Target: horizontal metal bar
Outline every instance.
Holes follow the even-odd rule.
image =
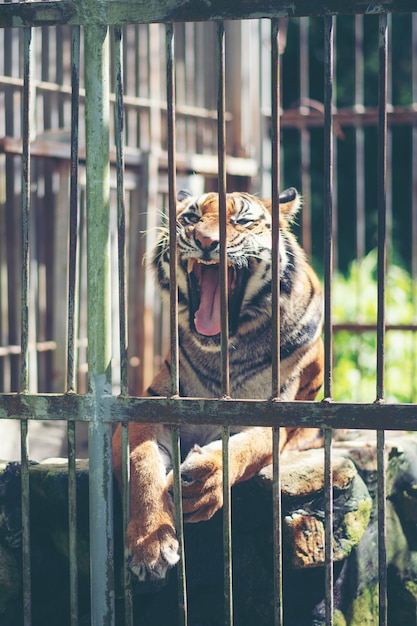
[[[319,402],[303,402],[299,401],[285,402],[270,400],[191,399],[187,398],[114,398],[108,398],[107,412],[111,420],[121,421],[128,420],[141,422],[186,423],[226,425],[235,426],[243,425],[262,426],[285,426],[318,427],[399,430],[417,430],[417,406],[410,404],[355,403]]]
[[[369,332],[376,331],[377,327],[376,323],[372,324],[360,323],[351,323],[347,322],[345,323],[341,323],[333,324],[333,331],[336,332],[343,331],[347,331],[359,334],[365,332]],[[400,331],[417,332],[417,324],[410,323],[412,324],[385,324],[385,332],[390,331]]]
[[[178,424],[187,423],[238,426],[286,426],[343,428],[381,430],[417,430],[417,404],[412,404],[317,402],[298,401],[286,402],[274,400],[242,400],[230,399],[135,397],[105,395],[100,403],[104,422],[128,422]],[[88,421],[95,400],[89,395],[72,394],[0,394],[0,418],[16,419]]]
[[[202,2],[198,0],[172,0],[162,3],[157,0],[110,0],[97,3],[97,11],[91,11],[85,2],[74,2],[67,0],[56,2],[30,2],[24,3],[16,2],[0,4],[0,27],[19,27],[63,24],[82,25],[100,24],[119,25],[130,23],[143,23],[240,19],[248,19],[334,15],[398,13],[409,13],[417,11],[417,0],[383,0],[377,3],[360,0],[317,0],[313,3],[309,0],[295,0],[291,2],[287,0],[231,0],[226,3],[222,0],[214,0],[210,2]]]
[[[88,415],[93,405],[93,398],[89,395],[78,395],[73,393],[63,394],[44,394],[34,395],[25,393],[11,394],[0,394],[0,419],[27,419],[81,421],[88,421]]]
[[[378,124],[378,107],[365,107],[361,105],[358,106],[334,108],[332,111],[332,117],[335,127],[335,134],[342,138],[343,136],[343,130],[339,127],[374,126]],[[300,103],[300,108],[289,108],[282,111],[281,118],[281,124],[283,128],[299,128],[297,129],[322,127],[324,124],[324,108],[322,103],[317,101],[316,108],[308,109]],[[412,124],[416,122],[417,114],[417,110],[414,105],[406,106],[394,106],[388,104],[387,117],[388,125],[395,125]],[[267,108],[262,109],[263,117],[271,117],[271,111]]]

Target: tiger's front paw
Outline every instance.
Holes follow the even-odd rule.
[[[174,526],[171,520],[165,520],[158,524],[155,520],[151,527],[144,531],[143,524],[132,519],[128,525],[127,534],[127,556],[129,567],[134,574],[142,581],[163,579],[168,569],[176,565],[179,559],[178,551],[179,547]]]
[[[211,451],[195,446],[190,452],[180,468],[181,477],[183,512],[186,522],[196,522],[209,520],[223,505],[223,486],[221,452]],[[173,471],[168,476],[168,484],[172,491],[173,479]]]

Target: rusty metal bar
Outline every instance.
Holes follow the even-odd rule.
[[[279,228],[280,149],[280,76],[279,19],[271,20],[271,166],[272,228],[272,283],[271,292],[272,322],[271,371],[272,397],[279,398],[281,389],[280,370],[280,308],[279,304],[280,292]],[[282,517],[280,471],[280,428],[273,428],[273,530],[274,622],[275,626],[280,626],[283,622],[282,572]]]
[[[22,126],[22,257],[22,281],[21,304],[21,351],[20,374],[20,391],[28,391],[29,385],[28,351],[29,335],[29,267],[30,258],[29,254],[30,240],[30,139],[31,75],[32,33],[30,29],[24,29],[23,33],[24,41],[24,76]]]
[[[229,331],[228,308],[228,277],[226,230],[226,137],[225,112],[225,43],[224,24],[220,22],[217,29],[218,45],[218,166],[219,219],[220,223],[220,283],[221,341],[221,389],[224,396],[230,396],[229,363]]]
[[[332,109],[333,105],[334,49],[334,18],[327,15],[324,19],[324,144],[324,293],[324,394],[326,400],[331,400],[332,394],[332,283],[333,261],[333,129]],[[334,599],[333,594],[333,500],[331,447],[332,435],[331,430],[326,428],[324,432],[325,438],[325,453],[324,480],[325,492],[324,496],[325,504],[325,613],[327,626],[333,626]]]
[[[388,23],[387,14],[382,14],[379,19],[379,80],[378,91],[379,113],[378,136],[378,158],[377,162],[378,186],[377,196],[378,208],[378,281],[377,340],[377,370],[376,403],[384,402],[385,329],[385,297],[387,204],[386,199],[387,174],[386,170],[387,156],[387,95],[388,73]],[[377,466],[378,504],[378,578],[379,600],[379,626],[387,626],[387,578],[386,545],[386,482],[384,450],[385,444],[385,431],[377,431]]]
[[[308,258],[311,258],[312,248],[311,215],[312,211],[311,204],[311,140],[309,128],[302,128],[300,131],[301,155],[301,192],[304,198],[302,213],[302,246]],[[304,114],[308,109],[302,103],[307,100],[309,93],[309,18],[300,18],[300,85],[299,89],[300,99],[300,107],[299,111],[300,115]]]
[[[178,539],[180,560],[177,566],[178,592],[178,626],[187,626],[188,622],[188,606],[187,595],[186,572],[184,534],[182,500],[181,477],[180,469],[181,459],[180,434],[180,428],[175,425],[172,428],[172,462],[174,478],[174,496],[175,516],[177,539]]]
[[[170,342],[172,393],[175,396],[179,394],[179,367],[178,344],[178,330],[177,259],[176,208],[176,148],[175,125],[176,118],[175,111],[175,79],[174,56],[174,32],[173,25],[169,23],[166,27],[167,71],[167,116],[168,166],[168,184],[169,218],[170,272]]]
[[[75,422],[69,422],[67,426],[68,458],[68,500],[69,546],[69,584],[70,606],[70,622],[71,626],[78,626],[78,575],[77,552],[77,506],[76,483],[76,458],[75,435]]]
[[[331,451],[332,441],[332,428],[324,428],[324,488],[325,494],[324,501],[325,523],[325,606],[326,626],[333,626],[334,602],[333,550],[333,496],[332,463]]]
[[[218,146],[218,184],[220,239],[220,261],[219,265],[220,287],[221,343],[221,390],[223,398],[228,398],[230,394],[229,359],[229,325],[228,302],[228,274],[226,226],[226,148],[225,99],[226,95],[225,82],[225,30],[223,22],[218,22],[217,27],[217,70]],[[230,430],[227,425],[222,425],[223,510],[224,597],[224,626],[233,626],[232,559],[231,510],[231,497],[229,471],[229,440]]]
[[[347,331],[358,334],[362,333],[369,332],[377,331],[377,324],[353,323],[346,322],[344,323],[339,323],[333,324],[333,330],[337,332],[346,330]],[[417,324],[389,324],[385,323],[385,334],[389,331],[416,332],[417,330]]]
[[[124,169],[124,141],[123,136],[124,128],[123,89],[123,67],[121,55],[123,40],[123,32],[121,27],[117,26],[114,30],[114,59],[115,81],[115,132],[116,154],[117,200],[118,261],[119,313],[120,384],[120,393],[125,396],[128,392],[127,339],[127,305],[126,282],[126,219]],[[123,484],[122,503],[122,515],[124,551],[126,555],[126,534],[129,517],[130,469],[128,425],[122,423],[122,480]],[[125,626],[133,626],[133,611],[131,582],[131,575],[125,558],[123,565],[124,615]]]
[[[280,428],[276,426],[273,430],[273,483],[272,487],[273,507],[273,557],[274,561],[273,566],[274,579],[273,584],[274,620],[274,626],[281,626],[283,623],[283,594],[282,541],[282,509],[280,459]]]
[[[216,398],[160,398],[112,396],[108,395],[103,398],[103,422],[111,424],[126,421],[141,423],[192,424],[226,424],[233,427],[242,425],[242,415],[245,415],[245,426],[273,426],[293,427],[295,421],[302,427],[320,427],[380,430],[406,430],[417,431],[416,405],[411,403],[396,403],[326,402],[259,400],[250,399],[246,400],[231,399],[226,401]],[[53,420],[81,421],[88,422],[93,400],[87,395],[67,394],[23,394],[5,393],[0,395],[0,419]]]
[[[170,266],[170,325],[171,367],[171,391],[174,398],[179,396],[179,355],[178,312],[177,254],[176,215],[176,136],[175,132],[176,124],[175,95],[175,41],[173,24],[166,24],[166,52],[167,104],[168,176],[169,224]],[[180,430],[178,426],[173,426],[171,434],[172,444],[172,460],[174,479],[174,496],[176,531],[179,544],[180,561],[177,567],[178,585],[178,618],[180,626],[187,626],[188,618],[185,559],[180,465],[181,461],[180,438]]]
[[[31,99],[32,33],[31,29],[25,28],[23,32],[24,48],[23,71],[24,77],[22,123],[22,138],[23,144],[22,167],[22,269],[21,314],[21,353],[20,376],[20,388],[21,392],[27,392],[29,388],[28,352],[29,330],[29,273],[30,253],[29,249],[30,231],[30,165]],[[23,600],[23,620],[24,626],[28,626],[32,623],[31,610],[31,569],[30,546],[30,496],[28,454],[28,422],[24,418],[21,422],[21,495],[22,517],[22,578]]]
[[[385,460],[385,430],[380,430],[376,432],[377,450],[377,500],[378,522],[378,580],[379,616],[378,626],[387,626],[387,571],[386,538],[386,483]]]
[[[78,167],[79,145],[79,95],[80,73],[80,31],[79,27],[74,27],[72,33],[71,52],[72,56],[71,73],[72,90],[71,99],[71,151],[70,174],[70,209],[69,242],[68,285],[68,313],[67,358],[67,378],[66,389],[68,393],[76,390],[76,361],[75,350],[77,325],[76,294],[77,264],[78,205]]]
[[[380,19],[379,34],[379,102],[378,147],[378,189],[377,193],[378,213],[378,306],[377,329],[377,382],[376,397],[377,401],[384,399],[384,392],[385,320],[385,283],[386,261],[386,192],[387,124],[387,61],[388,57],[387,48],[387,16],[383,15]]]
[[[362,124],[356,124],[355,137],[356,141],[355,150],[356,176],[355,175],[356,187],[356,256],[359,261],[365,256],[365,191],[364,174],[365,170],[364,137],[364,130]],[[363,16],[357,15],[355,18],[355,101],[354,106],[359,112],[363,110],[364,104],[364,64],[363,53],[364,35]]]
[[[15,295],[15,286],[19,272],[16,268],[16,250],[19,246],[20,231],[16,226],[18,222],[14,205],[15,183],[15,175],[18,166],[13,156],[6,156],[5,163],[5,191],[6,195],[5,218],[6,245],[7,281],[7,321],[8,325],[7,342],[14,345],[19,342],[20,326],[19,312],[17,306],[17,299]],[[5,132],[13,135],[15,126],[14,94],[12,89],[6,89],[4,94],[5,122]],[[11,74],[13,66],[13,38],[12,31],[7,29],[4,34],[4,72]],[[9,390],[15,391],[19,389],[20,363],[18,357],[12,355],[8,360],[10,369]]]
[[[75,353],[77,322],[76,291],[77,273],[77,242],[78,220],[78,157],[79,135],[79,93],[80,71],[80,27],[74,27],[72,31],[71,46],[71,73],[72,85],[71,108],[71,153],[70,176],[70,212],[69,235],[68,288],[67,362],[66,392],[74,392],[76,388],[76,358]],[[71,626],[78,626],[78,581],[77,548],[77,514],[76,473],[75,422],[67,422],[68,461],[68,512],[69,534],[69,576],[70,598],[70,620]]]
[[[285,426],[293,427],[295,420],[300,427],[320,427],[380,430],[404,430],[417,431],[416,405],[411,403],[397,404],[388,403],[384,404],[351,402],[310,402],[306,401],[276,402],[276,400],[243,400],[231,399],[226,402],[222,399],[190,398],[161,398],[110,396],[103,397],[103,422],[111,424],[126,421],[141,423],[192,424],[226,424],[233,427],[242,425],[242,415],[245,415],[245,426]],[[0,418],[15,419],[41,420],[47,418],[51,420],[84,421],[88,423],[93,401],[89,395],[35,394],[37,395],[6,393],[0,395]]]
[[[125,395],[128,391],[127,346],[127,305],[126,282],[126,218],[124,172],[124,142],[123,138],[124,128],[124,119],[123,68],[121,56],[122,38],[122,27],[115,27],[114,31],[115,67],[115,132],[116,154],[117,200],[118,244],[118,273],[119,295],[119,335],[120,357],[120,393]]]
[[[417,222],[417,122],[412,126],[412,148],[411,169],[412,173],[411,190],[412,221],[411,232],[411,276],[414,287],[412,295],[413,315],[413,321],[417,322]],[[412,14],[412,33],[411,48],[412,70],[412,102],[415,107],[417,104],[417,13]],[[415,334],[413,337],[413,367],[412,371],[413,389],[413,401],[417,402],[417,338]]]
[[[272,20],[271,25],[271,103],[272,108],[271,125],[271,144],[272,174],[271,181],[272,187],[271,191],[272,203],[272,271],[272,338],[272,394],[275,398],[280,396],[280,313],[279,302],[280,292],[279,237],[279,197],[280,175],[280,86],[279,57],[279,20]]]
[[[324,100],[325,106],[324,143],[324,301],[325,305],[324,312],[324,342],[325,348],[324,397],[330,399],[332,395],[332,313],[331,288],[333,265],[333,243],[332,239],[333,229],[333,195],[332,190],[333,168],[333,119],[332,115],[333,97],[333,19],[329,16],[324,18],[325,54]]]
[[[364,3],[363,0],[353,0],[347,4],[344,0],[317,0],[313,3],[308,0],[298,0],[290,4],[285,0],[278,0],[272,4],[269,0],[257,0],[256,4],[249,0],[242,0],[238,3],[203,3],[199,0],[188,0],[186,12],[182,2],[178,0],[176,4],[152,3],[147,0],[138,0],[134,3],[129,0],[120,0],[116,2],[108,1],[102,3],[100,15],[96,20],[111,25],[134,23],[172,22],[238,19],[317,16],[344,14],[349,15],[359,14],[412,13],[415,9],[415,0],[387,0],[383,3],[377,4]],[[62,0],[58,2],[40,2],[0,4],[0,27],[14,27],[64,24],[81,25],[86,22],[86,16],[91,20],[91,12],[88,12],[88,1],[75,3],[71,0]]]
[[[122,455],[122,481],[123,485],[122,502],[123,550],[124,556],[127,552],[126,537],[126,533],[130,515],[130,458],[129,435],[129,428],[127,424],[123,423],[121,427],[122,429],[121,435]],[[126,560],[124,558],[123,569],[124,612],[125,626],[133,626],[133,604],[131,584],[131,574]]]

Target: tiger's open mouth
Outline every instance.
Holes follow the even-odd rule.
[[[206,262],[199,259],[189,259],[187,268],[189,280],[190,308],[190,321],[198,333],[207,336],[217,336],[221,331],[220,296],[220,280],[219,265],[217,261]],[[248,269],[239,269],[229,264],[228,272],[229,331],[233,334],[237,331],[240,309],[248,276]]]

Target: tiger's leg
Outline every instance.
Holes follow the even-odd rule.
[[[127,530],[127,547],[131,570],[142,580],[163,578],[169,568],[175,565],[179,559],[172,499],[167,487],[167,473],[171,467],[171,439],[170,430],[160,424],[151,425],[135,423],[130,423],[129,428],[130,466],[130,517]],[[165,362],[145,395],[168,395],[170,384],[169,361]],[[122,487],[122,463],[121,426],[119,425],[113,437],[113,467],[121,489]]]
[[[188,522],[196,522],[209,519],[223,505],[222,470],[222,442],[217,440],[203,447],[195,446],[190,452],[181,467],[183,510]],[[268,428],[249,428],[231,436],[229,443],[229,473],[231,485],[251,478],[263,467],[272,461],[272,431]],[[321,386],[323,381],[323,342],[319,338],[309,352],[307,363],[301,372],[297,390],[293,392],[299,400],[313,400]],[[281,428],[280,451],[291,449],[299,449],[322,446],[322,437],[320,429]],[[172,472],[167,478],[172,486]]]
[[[172,499],[168,491],[166,474],[170,464],[170,458],[166,458],[170,443],[170,437],[162,425],[152,426],[137,424],[130,424],[129,429],[130,455],[130,517],[127,530],[127,545],[129,565],[134,574],[141,580],[163,578],[168,568],[174,566],[179,560]],[[113,465],[116,476],[121,487],[121,426],[119,425],[113,437]],[[161,442],[163,442],[163,454],[161,450]]]
[[[222,440],[216,440],[202,447],[194,446],[181,466],[183,509],[186,521],[196,522],[210,519],[223,504],[222,449]],[[271,462],[272,456],[272,432],[270,428],[255,427],[243,430],[231,436],[229,440],[229,473],[231,485],[248,479],[255,475],[260,469]],[[172,490],[172,471],[167,478]]]

